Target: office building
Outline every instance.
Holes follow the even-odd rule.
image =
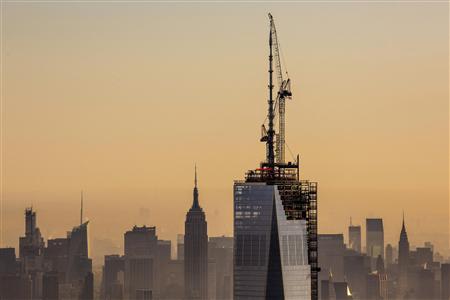
[[[124,293],[126,298],[133,299],[136,295],[136,291],[140,289],[145,290],[151,290],[153,295],[157,294],[155,287],[156,284],[155,279],[157,252],[157,244],[158,238],[156,234],[156,227],[148,227],[144,225],[144,227],[134,226],[131,231],[127,231],[124,235]]]
[[[352,225],[352,223],[350,223],[350,225],[348,228],[349,240],[348,244],[348,248],[352,249],[360,253],[361,253],[361,226]]]
[[[380,254],[384,260],[384,236],[383,223],[382,219],[377,219],[367,218],[366,221],[366,247],[367,255],[371,257],[376,259]]]

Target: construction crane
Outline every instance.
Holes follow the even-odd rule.
[[[278,132],[276,135],[276,162],[281,164],[285,163],[285,103],[286,99],[291,99],[292,95],[290,84],[290,78],[283,79],[283,75],[280,56],[280,49],[275,25],[273,17],[269,12],[270,28],[270,33],[272,38],[272,42],[274,50],[274,54],[275,66],[278,84],[278,91],[277,96],[276,103],[278,103],[278,117],[279,125]]]

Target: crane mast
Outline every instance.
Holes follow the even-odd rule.
[[[276,135],[276,162],[281,164],[285,163],[285,101],[287,98],[290,99],[292,95],[290,88],[290,80],[288,77],[285,81],[283,78],[283,74],[281,65],[280,52],[277,34],[275,25],[274,20],[271,14],[269,12],[270,28],[270,35],[272,40],[273,48],[273,56],[274,56],[276,72],[278,84],[278,90],[276,102],[278,105],[278,132]]]

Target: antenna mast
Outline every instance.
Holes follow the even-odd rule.
[[[81,191],[81,201],[80,216],[80,225],[84,224],[83,223],[83,191]]]

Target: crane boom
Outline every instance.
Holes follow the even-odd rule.
[[[286,98],[291,98],[292,94],[290,88],[290,79],[283,80],[283,75],[281,63],[279,46],[277,34],[273,17],[269,12],[270,29],[274,51],[274,57],[277,76],[279,90],[277,94],[278,111],[279,131],[276,137],[276,159],[277,163],[285,163],[285,102]]]

